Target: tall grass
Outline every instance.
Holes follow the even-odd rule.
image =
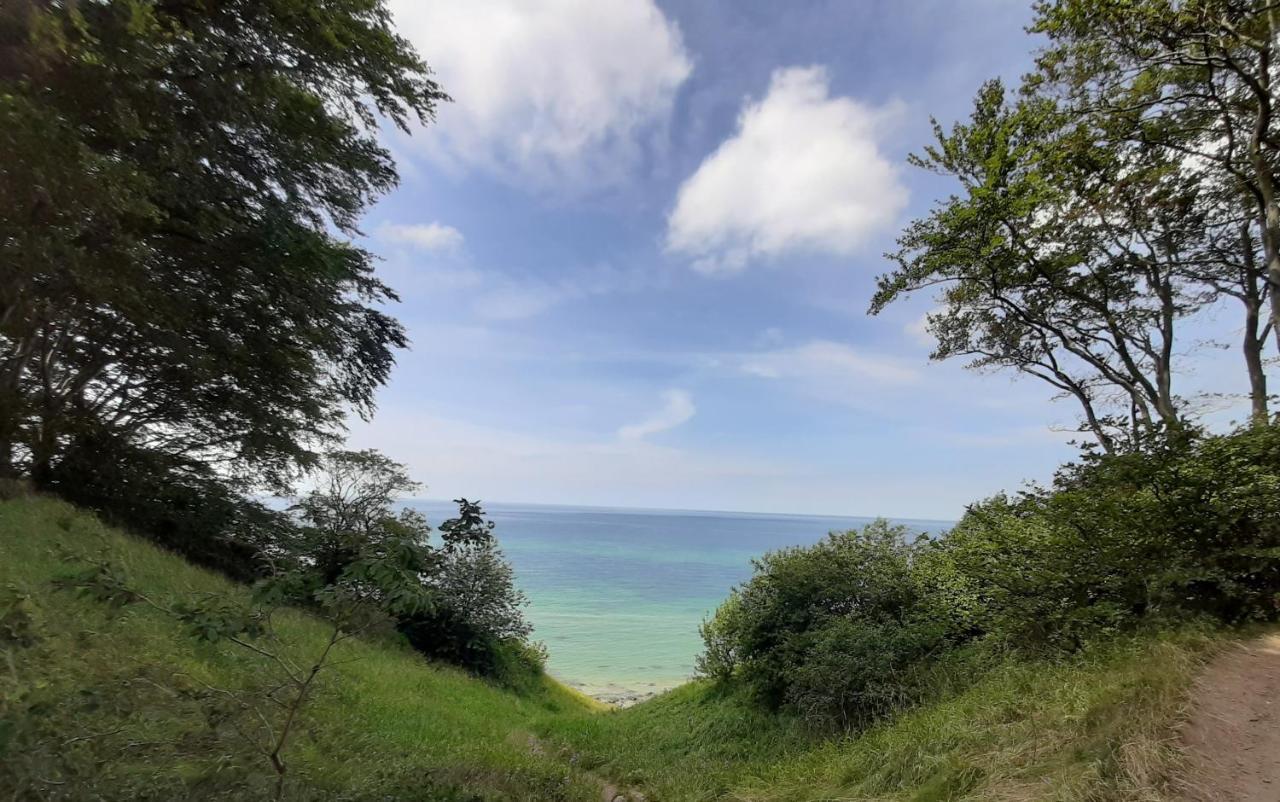
[[[1105,800],[1139,802],[1172,799],[1170,787],[1179,759],[1173,736],[1193,676],[1218,639],[1206,632],[1184,631],[1100,643],[1069,659],[1023,660],[1010,656],[970,654],[938,669],[934,700],[858,734],[830,739],[809,731],[795,718],[764,713],[746,699],[722,693],[709,683],[693,683],[634,709],[588,719],[567,717],[545,722],[545,735],[581,749],[589,765],[648,788],[661,800],[735,800],[757,802],[798,802],[802,800],[911,800],[915,802],[958,800]]]
[[[270,666],[239,646],[195,643],[164,615],[137,605],[117,611],[53,588],[69,554],[106,554],[125,571],[134,585],[160,597],[187,598],[202,594],[244,595],[246,591],[146,543],[112,530],[66,504],[32,497],[0,503],[0,596],[18,599],[35,641],[31,646],[2,642],[8,661],[0,661],[0,786],[23,798],[187,799],[268,798],[271,770],[216,714],[222,691],[253,691],[271,680]],[[549,679],[533,692],[518,696],[446,667],[429,665],[409,649],[389,639],[342,643],[333,669],[304,713],[302,733],[288,751],[291,798],[467,799],[594,800],[600,797],[596,780],[530,748],[526,728],[538,716],[588,711],[587,701]],[[299,612],[284,611],[277,625],[284,646],[296,654],[315,654],[327,637],[322,624]]]

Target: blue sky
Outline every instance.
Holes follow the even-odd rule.
[[[619,0],[392,0],[397,22],[454,98],[431,127],[385,138],[399,161],[403,184],[366,218],[367,245],[382,256],[381,273],[403,296],[395,310],[412,336],[373,421],[352,423],[351,445],[378,448],[409,465],[433,498],[463,495],[498,501],[954,518],[968,501],[1048,475],[1071,452],[1058,428],[1073,424],[1074,410],[1031,381],[965,372],[960,364],[931,364],[919,321],[931,304],[926,296],[870,319],[864,310],[897,231],[950,189],[943,181],[905,165],[905,156],[928,141],[930,114],[947,123],[966,114],[973,92],[989,76],[1015,78],[1030,65],[1029,4],[1010,0],[806,3]]]

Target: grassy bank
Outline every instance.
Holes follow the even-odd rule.
[[[30,636],[4,642],[7,665],[0,663],[0,787],[16,791],[16,798],[133,799],[269,798],[273,772],[246,742],[217,721],[220,690],[250,691],[271,680],[266,661],[238,646],[197,644],[163,614],[135,604],[113,613],[106,605],[54,589],[54,578],[66,571],[64,553],[110,554],[138,587],[163,598],[246,592],[146,543],[116,532],[69,505],[43,498],[0,502],[0,593],[23,597],[18,615],[30,620]],[[540,716],[587,713],[590,702],[549,680],[534,692],[519,696],[444,667],[429,665],[408,649],[389,641],[340,643],[335,668],[304,713],[301,731],[288,752],[290,798],[598,800],[598,784],[562,762],[529,749],[528,724]],[[323,625],[303,614],[286,612],[278,623],[282,641],[297,655],[315,654],[327,638]]]
[[[971,655],[938,674],[937,700],[853,737],[822,739],[794,718],[767,713],[744,699],[695,682],[628,710],[605,712],[551,680],[522,696],[423,660],[390,638],[342,644],[336,670],[326,677],[289,750],[289,799],[599,800],[604,781],[643,790],[652,802],[707,800],[1139,800],[1163,800],[1177,757],[1169,739],[1194,674],[1220,637],[1184,632],[1116,640],[1054,662]],[[166,616],[136,604],[114,611],[53,587],[69,553],[110,553],[139,588],[169,597],[245,592],[142,541],[118,533],[66,504],[41,498],[0,502],[0,593],[23,600],[0,625],[0,788],[16,790],[16,799],[257,799],[266,797],[275,776],[216,715],[221,690],[252,690],[270,679],[265,661],[239,647],[195,643]],[[325,635],[320,622],[289,612],[280,621],[281,638],[300,654],[316,650]]]
[[[1168,798],[1168,782],[1177,767],[1177,752],[1170,739],[1194,674],[1217,640],[1208,635],[1187,632],[1114,641],[1061,661],[989,660],[980,680],[966,688],[850,738],[818,741],[797,720],[762,713],[743,699],[723,695],[707,684],[693,683],[642,706],[601,717],[554,719],[548,733],[582,751],[587,765],[648,788],[663,800],[911,800],[915,801],[1017,799],[1088,800],[1156,800]],[[942,676],[941,684],[959,684],[962,676]],[[956,673],[976,668],[956,665]]]

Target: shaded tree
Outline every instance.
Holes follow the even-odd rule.
[[[405,337],[401,326],[377,307],[396,296],[372,274],[373,255],[347,241],[363,208],[397,181],[390,155],[375,141],[379,121],[429,120],[444,96],[408,43],[391,31],[389,14],[381,0],[335,0],[314,5],[277,0],[201,3],[131,0],[88,2],[16,0],[0,8],[0,474],[26,473],[49,483],[57,463],[78,442],[121,443],[162,453],[193,474],[281,482],[338,428],[347,409],[367,412]]]

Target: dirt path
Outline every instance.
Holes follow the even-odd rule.
[[[600,786],[602,802],[647,802],[645,795],[638,791],[615,785],[593,772],[584,770],[583,774],[592,781]],[[548,752],[546,745],[534,735],[526,733],[517,733],[512,737],[525,739],[530,752],[538,757],[546,756]],[[578,761],[577,754],[568,755],[568,762],[572,765],[577,765]]]
[[[1187,802],[1280,802],[1280,635],[1270,635],[1235,647],[1220,655],[1209,664],[1198,681],[1190,717],[1181,734],[1188,761],[1183,799]]]

